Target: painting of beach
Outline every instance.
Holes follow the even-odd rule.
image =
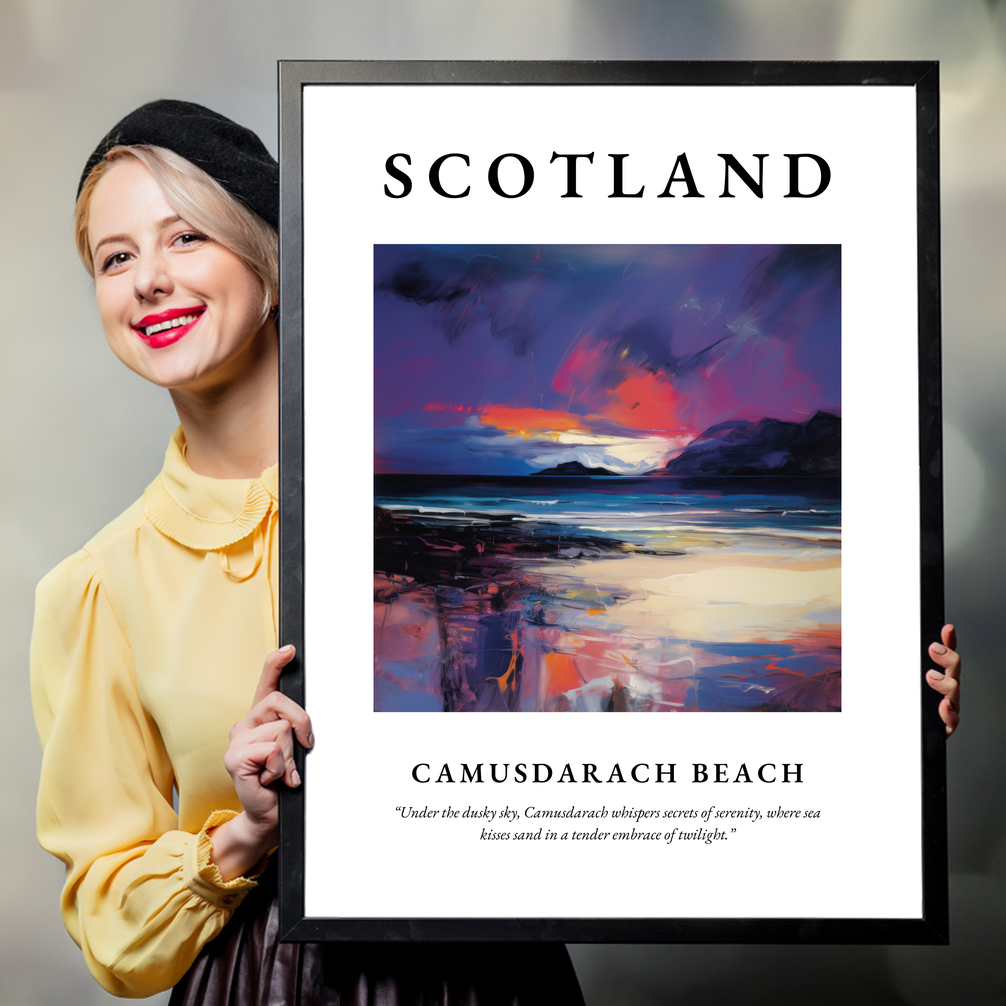
[[[841,259],[839,246],[379,245],[374,248],[374,709],[380,711],[817,711],[841,710]]]

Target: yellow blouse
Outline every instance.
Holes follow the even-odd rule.
[[[272,467],[255,480],[218,480],[194,474],[184,459],[184,440],[179,429],[170,441],[163,469],[138,502],[45,577],[38,586],[31,654],[32,695],[36,722],[44,750],[37,814],[39,842],[67,865],[61,903],[65,926],[83,951],[89,969],[103,988],[119,996],[144,997],[171,987],[183,976],[204,944],[217,935],[255,881],[242,877],[226,883],[209,859],[211,846],[206,830],[236,814],[241,807],[223,762],[230,727],[248,712],[265,655],[276,646],[278,585],[277,526],[278,468]]]

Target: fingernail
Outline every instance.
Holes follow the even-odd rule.
[[[932,678],[936,680],[942,680],[945,676],[944,674],[934,669],[930,669],[927,674]]]
[[[948,652],[946,647],[940,643],[933,643],[930,648],[932,652],[939,654],[944,654]]]
[[[312,731],[308,736],[306,742],[307,747],[313,747],[315,744],[315,737]]]
[[[292,652],[294,650],[294,646],[291,644],[287,644],[281,648],[279,652],[285,655]]]
[[[291,776],[292,783],[294,787],[299,787],[301,784],[301,779],[298,771],[294,769]]]

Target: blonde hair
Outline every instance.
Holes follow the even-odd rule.
[[[93,279],[95,270],[88,239],[90,202],[97,184],[115,162],[129,158],[137,160],[148,169],[162,190],[169,205],[182,219],[237,255],[259,279],[263,288],[263,324],[278,299],[278,236],[275,229],[243,204],[195,164],[166,148],[144,145],[112,147],[92,169],[82,187],[76,203],[74,223],[76,247],[82,262]]]

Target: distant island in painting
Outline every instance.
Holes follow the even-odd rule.
[[[374,709],[379,711],[824,712],[841,710],[841,258],[839,246],[379,245],[374,248]]]

